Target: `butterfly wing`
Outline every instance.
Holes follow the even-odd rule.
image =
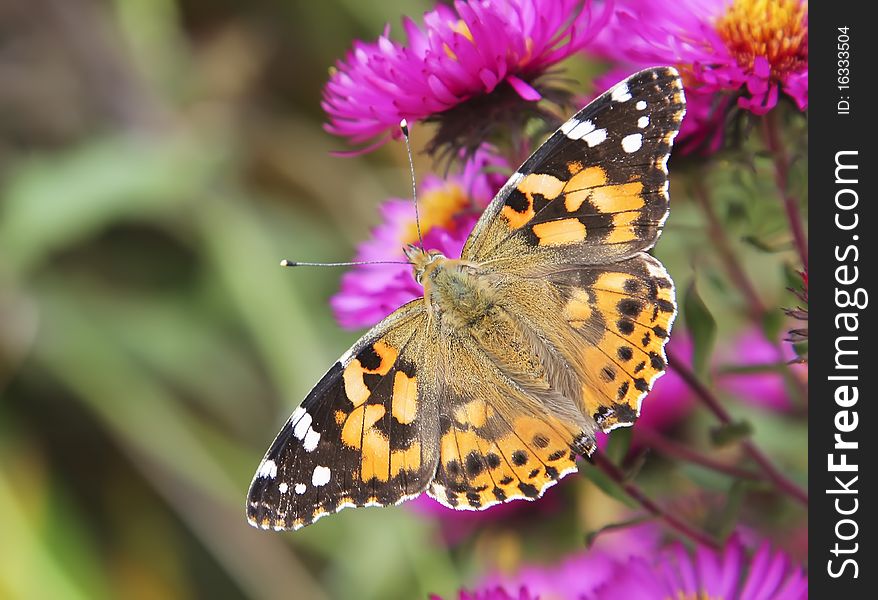
[[[576,470],[573,445],[583,430],[574,414],[552,409],[552,391],[546,381],[545,372],[535,361],[515,349],[528,347],[527,331],[509,319],[505,321],[487,321],[464,332],[449,331],[437,337],[429,348],[436,358],[426,361],[434,364],[439,374],[439,406],[440,458],[435,477],[427,489],[428,494],[446,506],[461,509],[483,509],[498,503],[518,499],[535,499],[562,477]]]
[[[633,424],[640,413],[641,402],[657,378],[663,374],[666,366],[665,346],[676,312],[673,284],[661,262],[646,253],[639,253],[632,257],[612,264],[591,266],[570,265],[538,278],[522,279],[518,288],[541,299],[541,307],[521,304],[520,319],[535,331],[544,332],[545,339],[565,368],[576,374],[577,385],[567,395],[576,399],[579,410],[595,425],[591,427],[607,432],[619,426]]]
[[[582,429],[588,438],[596,428],[605,431],[635,422],[643,398],[665,367],[664,347],[676,310],[673,282],[661,263],[643,251],[654,246],[669,211],[667,160],[686,107],[679,74],[671,67],[659,67],[636,73],[595,100],[558,129],[508,181],[486,210],[464,247],[462,258],[518,279],[510,293],[510,309],[526,328],[543,338],[562,365],[554,371],[575,373],[575,383],[559,380],[551,383],[574,401],[589,423]]]
[[[419,380],[419,366],[424,348],[425,314],[422,300],[405,304],[366,334],[327,372],[285,424],[263,459],[251,484],[248,496],[247,516],[252,525],[266,529],[298,529],[323,516],[350,506],[384,505],[395,504],[421,493],[433,477],[438,459],[438,419],[435,400],[427,399]]]
[[[573,263],[587,265],[606,264],[627,258],[655,244],[668,213],[669,206],[667,160],[684,113],[684,94],[678,73],[672,67],[659,67],[642,71],[621,82],[595,100],[561,126],[522,166],[506,183],[480,218],[463,249],[462,259],[482,263],[488,261],[507,272],[532,272],[541,266]]]

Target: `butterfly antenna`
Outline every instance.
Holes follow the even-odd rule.
[[[421,230],[417,197],[417,187],[413,161],[413,157],[410,144],[408,123],[406,119],[400,120],[400,128],[404,138],[406,147],[411,177],[412,195],[415,211],[417,233],[420,247],[423,252],[424,246]]]
[[[368,265],[391,264],[400,264],[409,265],[409,261],[358,261],[344,262],[322,263],[311,262],[293,261],[286,259],[280,260],[280,265],[284,267],[297,267],[301,266],[318,267],[338,267],[353,266]]]

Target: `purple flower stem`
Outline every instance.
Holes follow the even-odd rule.
[[[725,229],[719,219],[708,191],[700,178],[694,184],[694,197],[703,211],[707,220],[710,238],[715,243],[724,267],[733,283],[745,295],[748,305],[748,314],[759,330],[765,333],[763,326],[763,318],[767,310],[733,250]],[[803,383],[790,373],[787,365],[786,370],[786,378],[791,382],[803,404],[807,403],[807,390]],[[766,337],[767,341],[777,348],[779,353],[782,352],[780,344],[777,340]]]
[[[774,162],[776,184],[780,193],[784,207],[794,240],[795,246],[804,269],[808,270],[808,254],[807,239],[802,222],[798,201],[789,191],[788,181],[790,162],[787,152],[782,142],[777,122],[776,111],[771,111],[763,117],[763,130],[767,147],[771,154]]]
[[[644,493],[640,488],[630,481],[623,471],[598,449],[590,456],[590,461],[618,485],[634,500],[638,503],[649,513],[665,522],[668,526],[696,543],[716,549],[721,547],[718,541],[704,532],[696,529],[664,510]]]
[[[658,433],[648,429],[642,429],[637,432],[638,438],[652,448],[664,455],[702,466],[708,469],[725,474],[738,479],[755,480],[763,480],[764,478],[761,474],[717,461],[693,450],[685,445],[677,443]]]
[[[712,200],[701,179],[695,182],[695,190],[694,197],[702,209],[707,219],[710,238],[716,245],[721,260],[731,280],[747,299],[749,314],[757,323],[761,323],[766,309],[749,278],[738,260],[732,248],[725,229],[719,219],[713,206]]]
[[[685,364],[683,360],[675,356],[666,348],[669,363],[703,403],[723,424],[728,425],[733,423],[732,417],[712,393]],[[759,466],[769,480],[779,489],[797,501],[807,507],[808,503],[808,493],[783,475],[759,449],[749,440],[743,440],[742,445],[746,452]]]

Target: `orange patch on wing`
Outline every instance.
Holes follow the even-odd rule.
[[[574,327],[580,327],[584,325],[592,315],[592,310],[589,295],[585,290],[579,289],[575,289],[573,295],[564,307],[564,318]]]
[[[365,482],[373,478],[382,481],[387,481],[389,477],[390,461],[390,448],[388,438],[374,428],[369,430],[363,435],[362,454],[362,465],[360,475],[361,480]]]
[[[346,396],[356,408],[367,402],[371,392],[365,383],[363,377],[365,370],[358,359],[354,359],[348,364],[343,373],[344,386]]]
[[[598,186],[602,186],[606,184],[608,180],[606,172],[601,167],[593,166],[576,173],[565,186],[565,190],[570,191],[574,191],[593,188]]]
[[[392,415],[399,422],[403,424],[408,424],[414,421],[417,415],[418,405],[418,396],[417,381],[416,377],[410,377],[401,371],[397,371],[394,376],[393,390],[392,395]]]
[[[567,211],[572,213],[578,211],[583,203],[588,199],[592,192],[590,189],[583,189],[565,193],[564,203]]]
[[[531,174],[524,177],[518,184],[517,189],[531,199],[534,194],[539,194],[548,200],[556,199],[567,183],[549,174]]]
[[[558,197],[564,188],[565,182],[549,174],[531,174],[522,178],[517,187],[518,191],[525,195],[528,201],[528,208],[521,212],[515,210],[510,206],[504,206],[501,213],[508,223],[511,229],[518,229],[531,220],[535,214],[534,209],[534,194],[539,194],[547,200],[552,200]]]
[[[504,206],[501,210],[501,215],[505,218],[509,225],[510,229],[518,229],[532,219],[535,213],[532,206],[532,200],[527,209],[523,212],[519,212],[508,206]]]
[[[571,425],[566,425],[559,420],[551,417],[537,418],[529,416],[522,416],[514,420],[513,426],[515,433],[527,446],[530,451],[541,461],[547,464],[554,464],[549,458],[557,452],[563,450],[569,452],[571,443],[575,437],[578,427]],[[569,461],[569,453],[565,460]]]
[[[377,404],[358,406],[349,416],[342,429],[342,440],[347,446],[359,449],[364,441],[365,432],[368,433],[374,424],[383,417],[386,412],[384,406]]]
[[[421,464],[421,449],[419,441],[414,441],[411,446],[403,450],[392,451],[390,457],[390,471],[392,478],[398,475],[405,470],[416,470],[420,468]]]
[[[607,236],[606,243],[612,244],[628,242],[638,239],[633,229],[635,221],[640,217],[641,213],[636,211],[630,211],[628,212],[618,212],[613,215],[613,228]]]
[[[571,175],[574,175],[579,172],[583,169],[583,165],[581,161],[571,161],[567,163],[567,168]]]
[[[477,428],[483,427],[487,422],[488,418],[493,415],[493,410],[483,401],[475,400],[454,409],[454,416],[457,422]]]
[[[633,182],[629,183],[602,187],[593,190],[591,199],[590,200],[596,209],[603,213],[615,213],[640,209],[644,206],[645,202],[642,196],[643,186],[642,182]]]
[[[441,461],[446,464],[452,460],[458,460],[462,462],[469,453],[473,451],[478,452],[478,443],[477,436],[471,431],[461,431],[453,428],[443,435],[440,441],[440,453]]]
[[[595,283],[592,287],[597,290],[609,290],[616,291],[620,293],[624,293],[625,286],[627,281],[632,278],[631,274],[613,271],[610,271],[599,275]]]
[[[554,221],[535,224],[532,229],[539,240],[539,245],[547,246],[553,246],[579,242],[586,238],[586,227],[577,218],[571,218]]]
[[[363,371],[371,374],[386,375],[394,364],[398,356],[398,350],[392,346],[388,344],[383,340],[377,340],[372,346],[372,350],[380,357],[380,364],[374,369],[369,369],[363,368]]]

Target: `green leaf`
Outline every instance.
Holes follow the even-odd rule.
[[[748,489],[752,485],[748,482],[743,480],[734,480],[725,495],[725,502],[721,508],[711,518],[707,528],[718,540],[723,540],[733,533],[737,524],[744,498]]]
[[[57,155],[38,155],[20,164],[14,174],[0,189],[5,201],[0,217],[0,253],[12,257],[12,263],[22,270],[27,270],[50,254],[95,234],[117,221],[160,219],[205,194],[206,182],[216,164],[218,152],[185,139],[151,140],[115,137],[95,141]]]
[[[704,377],[707,373],[711,354],[715,340],[717,327],[715,320],[700,296],[693,280],[686,290],[683,303],[686,326],[692,338],[693,344],[693,368],[700,377]]]
[[[762,327],[766,340],[776,340],[780,338],[782,330],[786,324],[786,320],[783,314],[780,310],[775,309],[773,310],[766,310],[762,318]]]
[[[608,443],[605,452],[608,458],[615,463],[620,464],[626,456],[630,447],[633,433],[633,428],[629,427],[623,427],[615,430],[608,435]]]
[[[597,467],[592,466],[582,470],[583,475],[609,496],[632,508],[639,506],[617,483]]]
[[[743,420],[721,425],[711,429],[710,434],[711,441],[714,445],[719,447],[729,445],[750,437],[753,432],[752,425],[747,421]]]
[[[597,539],[601,534],[627,528],[636,526],[653,519],[652,515],[645,515],[618,522],[611,523],[603,526],[597,529],[586,532],[584,539],[586,547],[590,549]]]

